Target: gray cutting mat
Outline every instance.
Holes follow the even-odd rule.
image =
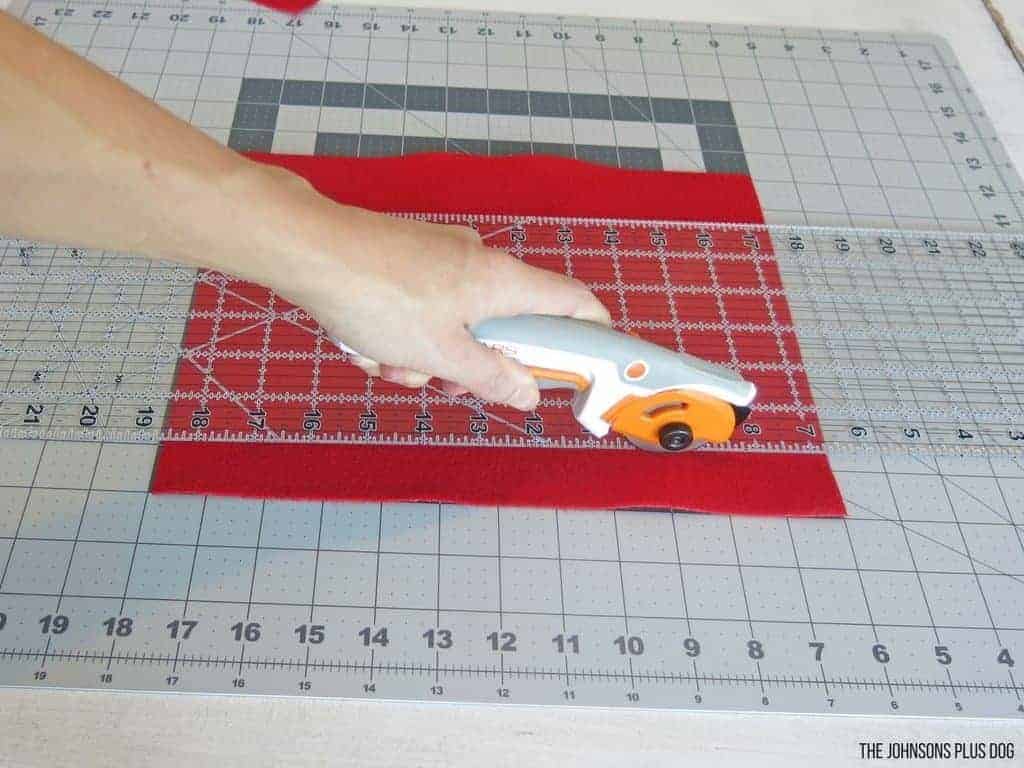
[[[1020,715],[1022,690],[1015,665],[1024,655],[1024,474],[1018,450],[960,456],[856,454],[832,457],[851,513],[845,521],[768,520],[665,514],[462,508],[448,505],[284,503],[147,495],[153,446],[50,441],[0,442],[0,680],[10,684],[537,703],[607,704],[778,711]],[[246,4],[30,3],[14,11],[232,147],[283,152],[374,155],[440,149],[478,153],[548,152],[628,167],[751,173],[769,221],[1015,231],[1021,228],[1021,185],[946,45],[930,38],[641,22],[325,7],[292,22]],[[59,292],[64,268],[97,264],[120,269],[128,260],[3,241],[3,265],[49,269]],[[18,339],[52,339],[51,326],[0,315],[0,374],[17,379]],[[987,364],[1020,374],[1019,357],[990,360],[986,338],[969,338],[938,361],[990,374]],[[127,300],[187,308],[191,285],[132,292]],[[1006,413],[1021,413],[1012,377],[994,389]],[[954,302],[962,325],[988,330],[993,319]],[[179,338],[184,323],[168,314],[155,332],[162,340]],[[147,383],[168,386],[174,366],[153,364]],[[864,398],[874,381],[857,377]],[[1021,284],[1010,266],[1009,291]]]

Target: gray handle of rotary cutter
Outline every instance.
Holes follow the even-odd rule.
[[[713,394],[737,405],[746,406],[752,401],[756,393],[754,385],[729,369],[684,353],[676,352],[594,322],[563,317],[540,315],[520,315],[512,317],[488,319],[473,326],[471,330],[474,336],[483,341],[514,343],[544,347],[613,362],[621,378],[631,363],[641,360],[647,364],[648,372],[641,385],[652,392],[676,388],[692,388]]]

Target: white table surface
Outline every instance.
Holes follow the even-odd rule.
[[[1016,739],[1017,757],[1000,765],[1024,765],[1024,737],[1020,722],[970,720],[717,714],[504,706],[432,705],[305,699],[14,690],[0,690],[0,766],[191,766],[208,764],[258,766],[358,765],[567,767],[733,765],[780,766],[861,765],[859,741],[986,741]],[[949,39],[1018,168],[1024,168],[1024,75],[979,0],[850,0],[814,3],[806,0],[634,0],[627,5],[618,0],[467,0],[465,8],[621,16],[627,11],[637,16],[696,21],[934,32]],[[1024,0],[996,0],[1017,36],[1024,35]],[[417,0],[409,5],[443,7],[464,5],[436,0]]]

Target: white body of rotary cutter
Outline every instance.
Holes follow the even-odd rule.
[[[636,446],[649,451],[678,452],[708,442],[727,442],[737,426],[748,417],[756,392],[755,386],[728,368],[648,342],[597,323],[556,316],[522,315],[486,320],[470,328],[476,340],[527,366],[542,389],[567,388],[574,390],[573,413],[582,426],[598,438],[613,432],[623,435]],[[339,343],[346,352],[356,352]]]

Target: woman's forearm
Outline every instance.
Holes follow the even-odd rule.
[[[331,334],[364,354],[356,362],[369,372],[415,387],[434,375],[489,400],[532,409],[540,394],[526,368],[475,342],[467,328],[487,317],[525,313],[564,314],[608,323],[608,312],[581,283],[525,265],[507,254],[484,246],[471,229],[400,220],[333,203],[292,173],[249,161],[219,144],[96,67],[0,11],[0,235],[126,252],[216,269],[266,286],[308,310]]]
[[[0,233],[37,240],[129,252],[221,269],[264,281],[272,278],[261,249],[253,247],[256,235],[249,221],[263,191],[271,198],[280,174],[250,162],[182,121],[105,72],[0,11],[0,179]]]

